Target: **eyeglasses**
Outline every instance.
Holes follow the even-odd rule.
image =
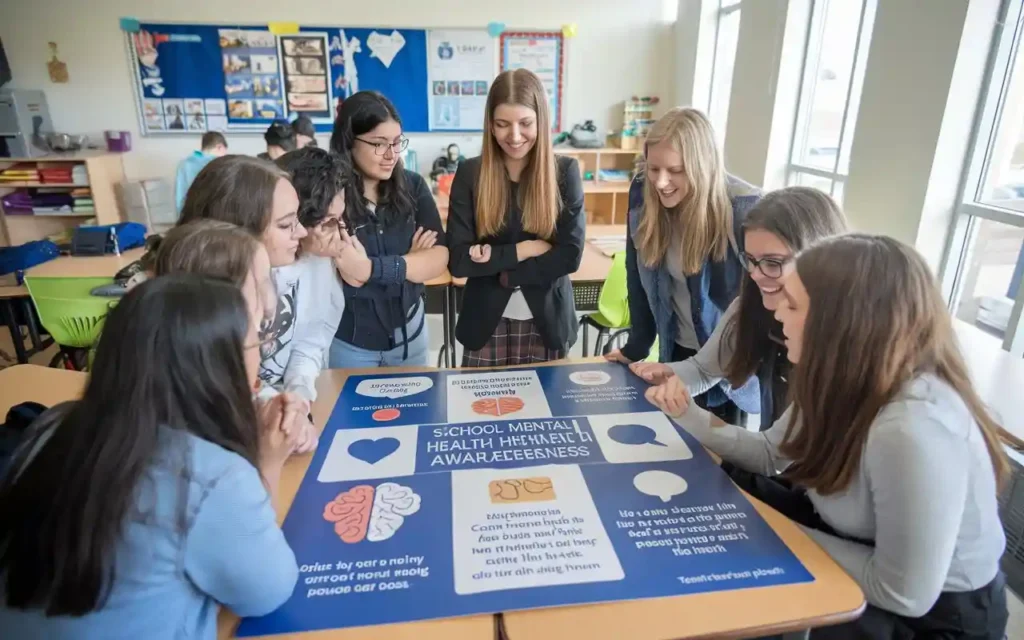
[[[375,155],[380,156],[384,156],[389,148],[395,156],[405,150],[408,146],[409,142],[408,138],[404,137],[393,143],[381,142],[377,142],[366,140],[359,138],[355,138],[355,140],[371,146],[374,148]]]
[[[783,258],[767,257],[757,260],[748,253],[744,252],[740,254],[741,261],[744,267],[749,273],[753,272],[755,268],[759,269],[764,276],[775,279],[782,277],[785,270],[785,266],[793,260],[792,256]]]
[[[347,231],[348,229],[347,225],[339,218],[329,217],[323,219],[317,224],[317,228],[322,232],[335,232],[340,235],[341,231]]]

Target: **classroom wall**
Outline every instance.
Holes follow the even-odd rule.
[[[56,130],[71,133],[97,133],[107,129],[132,130],[135,150],[124,160],[128,177],[172,176],[177,162],[196,147],[198,140],[187,137],[140,137],[124,39],[117,20],[124,15],[152,21],[260,24],[272,21],[296,21],[302,24],[413,27],[484,27],[491,21],[504,22],[508,28],[558,28],[567,23],[577,23],[577,36],[569,43],[564,125],[592,118],[601,131],[621,126],[621,102],[633,95],[659,95],[669,104],[673,95],[673,26],[678,0],[558,0],[519,0],[514,3],[494,4],[469,0],[394,0],[388,3],[323,0],[283,3],[278,0],[248,0],[242,3],[215,0],[1,0],[0,5],[0,35],[13,71],[12,87],[45,90]],[[409,136],[423,173],[450,142],[459,143],[467,157],[479,153],[480,135],[418,134]],[[47,74],[48,41],[58,42],[60,58],[67,63],[71,81],[63,86],[51,83]],[[264,149],[261,134],[229,134],[231,151],[254,154]],[[327,144],[328,136],[321,136],[321,147]]]

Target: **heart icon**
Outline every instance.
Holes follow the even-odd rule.
[[[372,57],[378,58],[385,67],[390,68],[392,62],[397,54],[404,46],[406,41],[403,35],[395,29],[390,35],[384,35],[374,31],[367,37],[367,46],[369,47]]]
[[[400,441],[392,437],[382,437],[384,438],[358,440],[351,443],[348,448],[348,452],[352,457],[372,465],[380,461],[394,453],[400,447]]]
[[[504,32],[505,28],[505,24],[500,22],[490,22],[487,26],[488,33],[492,38],[496,38]]]

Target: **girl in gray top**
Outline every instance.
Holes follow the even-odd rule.
[[[1004,581],[998,566],[1005,544],[997,509],[996,488],[1008,471],[995,424],[971,386],[942,297],[922,257],[892,238],[855,234],[828,239],[798,256],[795,270],[783,280],[783,300],[776,312],[794,368],[790,388],[793,404],[770,429],[759,434],[717,421],[691,403],[683,385],[670,381],[648,391],[648,398],[723,459],[751,472],[782,475],[803,488],[817,522],[800,512],[806,531],[858,582],[870,604],[861,620],[820,631],[825,638],[889,638],[894,637],[1003,638],[1007,616]]]

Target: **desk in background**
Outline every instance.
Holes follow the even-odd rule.
[[[120,270],[131,263],[141,258],[145,252],[144,248],[140,247],[123,252],[119,255],[87,256],[62,256],[58,258],[31,268],[25,271],[25,277],[112,277]]]

